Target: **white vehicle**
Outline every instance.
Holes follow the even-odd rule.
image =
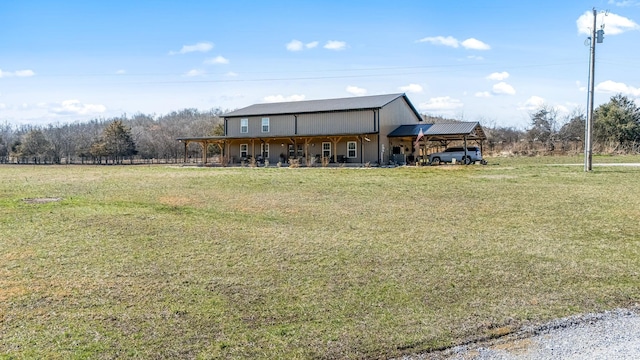
[[[480,148],[475,146],[467,147],[466,155],[464,147],[452,147],[447,149],[443,152],[433,153],[429,155],[429,164],[434,165],[438,165],[441,163],[450,163],[454,161],[454,158],[457,163],[472,164],[477,162],[481,162],[482,164],[486,164],[482,157]]]

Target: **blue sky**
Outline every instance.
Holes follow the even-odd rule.
[[[110,1],[2,0],[0,10],[0,123],[44,125],[139,113],[159,115],[189,107],[207,110],[216,107],[231,110],[262,102],[320,99],[405,92],[420,112],[495,126],[528,127],[530,113],[542,105],[555,108],[561,116],[586,108],[589,58],[589,47],[584,44],[592,25],[592,8],[599,10],[598,28],[604,24],[605,40],[596,46],[596,105],[606,102],[618,92],[640,102],[640,0],[548,1],[483,0],[469,1],[390,1],[370,0],[276,1],[114,0]]]

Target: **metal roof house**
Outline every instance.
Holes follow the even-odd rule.
[[[223,164],[231,164],[249,160],[268,161],[272,164],[294,160],[309,166],[324,159],[333,163],[384,164],[397,159],[397,154],[413,150],[412,141],[416,140],[420,127],[424,127],[423,134],[433,129],[435,135],[449,131],[477,131],[477,126],[449,129],[439,124],[424,124],[420,115],[405,94],[381,95],[306,101],[256,104],[224,114],[224,136],[177,139],[185,144],[185,157],[188,143],[199,143],[205,149],[213,143],[221,149]],[[202,161],[206,163],[206,150]]]

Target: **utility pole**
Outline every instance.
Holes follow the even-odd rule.
[[[592,136],[594,105],[594,94],[595,82],[594,78],[595,72],[595,51],[596,43],[603,43],[604,30],[602,29],[596,31],[596,26],[597,12],[595,8],[593,8],[593,20],[592,35],[590,39],[590,66],[589,83],[588,98],[587,117],[585,125],[584,158],[584,171],[588,172],[592,170]]]

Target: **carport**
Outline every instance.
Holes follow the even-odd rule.
[[[486,135],[479,122],[442,122],[444,123],[426,124],[401,125],[391,132],[388,136],[390,142],[389,146],[393,149],[399,146],[408,149],[409,145],[413,149],[412,154],[415,154],[416,161],[424,163],[427,156],[433,149],[446,148],[452,143],[458,142],[462,144],[466,150],[469,142],[475,142],[483,152],[483,143],[486,139]]]

